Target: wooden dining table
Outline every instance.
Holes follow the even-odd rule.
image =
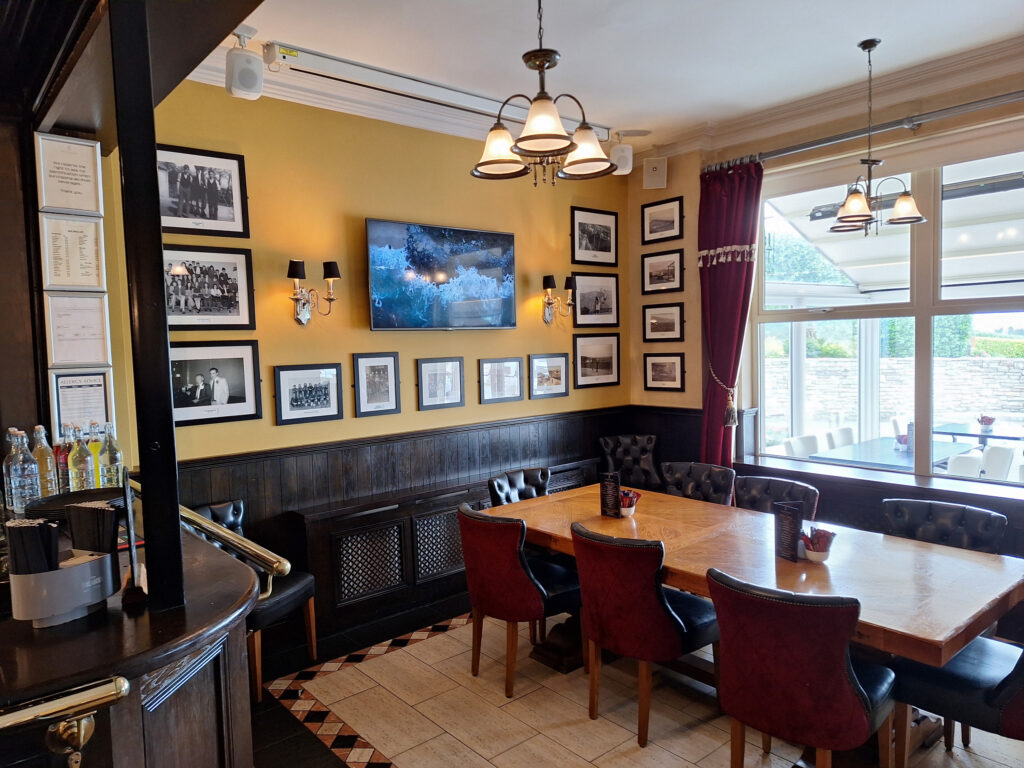
[[[822,525],[836,533],[828,560],[819,564],[804,560],[793,562],[774,556],[774,515],[643,490],[632,518],[601,517],[598,484],[491,509],[492,514],[525,519],[529,542],[572,555],[571,524],[578,521],[590,530],[616,537],[662,541],[665,547],[664,578],[665,584],[708,597],[706,571],[713,567],[749,583],[800,593],[855,597],[862,605],[854,640],[860,645],[940,667],[1024,597],[1024,559],[975,552],[830,524]]]

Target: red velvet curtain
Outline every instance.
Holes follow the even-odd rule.
[[[725,426],[726,407],[735,387],[755,274],[756,248],[763,169],[759,162],[750,162],[702,172],[698,228],[699,270],[702,306],[702,324],[706,363],[703,405],[702,461],[731,467],[733,456],[733,429]]]

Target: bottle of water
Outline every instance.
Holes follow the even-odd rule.
[[[4,505],[7,510],[13,510],[13,503],[11,483],[11,478],[12,466],[14,459],[16,442],[15,437],[17,431],[15,427],[10,427],[5,436],[3,468],[4,486]]]
[[[60,442],[55,445],[54,451],[57,469],[59,492],[66,493],[70,491],[70,487],[68,461],[70,452],[74,445],[73,438],[73,433],[69,424],[63,423],[61,426]]]
[[[41,496],[46,497],[57,494],[59,490],[55,455],[48,442],[45,429],[42,425],[34,426],[32,452],[38,466]]]
[[[27,437],[23,431],[18,431],[16,435],[16,442],[10,458],[12,459],[10,467],[11,503],[10,508],[16,518],[24,516],[25,505],[29,502],[40,497],[39,469],[35,459],[29,450]]]
[[[74,432],[74,445],[68,458],[69,478],[69,490],[74,491],[96,488],[93,456],[83,438],[81,428],[75,427]]]
[[[93,458],[93,476],[96,483],[95,487],[99,488],[100,472],[100,465],[99,456],[103,446],[104,438],[103,430],[97,422],[93,421],[90,424],[87,446]]]
[[[106,436],[99,455],[100,471],[100,486],[104,488],[120,487],[122,483],[123,454],[116,440],[114,426],[112,422],[107,422],[105,426]]]

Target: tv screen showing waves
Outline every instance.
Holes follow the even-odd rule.
[[[373,330],[404,329],[459,329],[514,328],[516,324],[514,244],[514,234],[424,225],[367,218],[366,223],[368,249],[371,326]]]

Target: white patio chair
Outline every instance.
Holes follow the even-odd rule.
[[[854,431],[852,427],[842,427],[836,430],[830,431],[826,434],[826,441],[829,449],[850,445],[854,443]]]
[[[896,417],[891,417],[891,425],[894,433],[894,437],[899,437],[902,433],[900,423]]]
[[[987,445],[984,449],[982,455],[980,476],[989,480],[1006,480],[1014,457],[1014,448],[1005,446]]]
[[[819,441],[816,435],[811,434],[809,435],[796,436],[786,439],[784,444],[786,455],[805,458],[819,451]]]
[[[947,474],[953,476],[978,478],[981,474],[982,462],[981,454],[974,452],[968,452],[966,453],[953,455],[948,459],[947,470]]]

